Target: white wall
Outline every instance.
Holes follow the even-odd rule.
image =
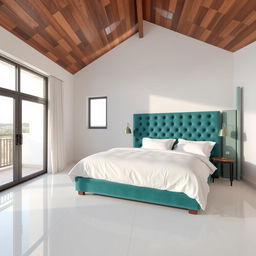
[[[67,163],[71,163],[74,159],[73,150],[73,139],[74,135],[73,124],[73,90],[74,84],[73,75],[66,71],[58,65],[16,37],[9,32],[4,29],[5,28],[0,27],[0,53],[8,56],[15,59],[20,62],[33,68],[45,73],[47,75],[52,75],[64,81],[63,85],[64,91],[64,126],[65,144],[65,148]]]
[[[80,159],[86,155],[114,147],[132,145],[132,135],[124,135],[123,131],[127,122],[132,123],[132,113],[153,112],[167,112],[221,110],[233,108],[232,63],[232,54],[226,51],[144,21],[145,31],[145,37],[140,40],[136,34],[79,72],[75,76],[75,159]],[[108,129],[87,130],[87,99],[91,96],[108,96]]]
[[[256,149],[255,145],[256,139],[256,42],[234,53],[234,85],[243,87],[243,109],[244,107],[243,116],[243,127],[244,131],[243,140],[243,144],[244,152],[242,164],[242,174],[243,178],[252,183],[256,184]]]

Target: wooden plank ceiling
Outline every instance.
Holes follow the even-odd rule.
[[[75,73],[132,35],[137,32],[136,21],[136,11],[135,0],[36,0],[0,0],[0,25],[33,47],[70,72]]]
[[[148,21],[172,30],[205,42],[227,50],[233,52],[238,50],[256,40],[256,0],[143,0],[144,12],[144,19]]]
[[[30,45],[73,74],[81,69],[129,37],[137,32],[136,0],[0,0],[0,25]],[[256,0],[143,0],[143,18],[148,21],[191,37],[233,52],[256,40]]]

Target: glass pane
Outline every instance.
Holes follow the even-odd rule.
[[[35,173],[39,171],[43,170],[44,146],[44,105],[37,103],[22,100],[22,133],[23,137],[22,152],[22,177]]]
[[[99,99],[90,99],[90,127],[105,127],[107,126],[106,113],[106,103],[107,99],[105,98],[101,98]]]
[[[44,79],[41,77],[31,72],[21,69],[20,76],[20,84],[21,92],[24,93],[39,97],[43,98],[44,96]]]
[[[0,60],[0,87],[7,88],[5,89],[15,90],[15,66],[8,63]]]
[[[13,98],[2,96],[0,96],[0,186],[4,184],[9,183],[13,181],[13,134],[14,130],[13,123],[13,110],[14,102]]]

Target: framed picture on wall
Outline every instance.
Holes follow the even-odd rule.
[[[88,115],[89,119],[88,121],[89,127],[87,128],[92,129],[107,129],[107,97],[105,96],[103,97],[89,97],[88,100],[88,108],[89,112]]]

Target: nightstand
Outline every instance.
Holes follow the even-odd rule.
[[[211,159],[213,163],[227,164],[229,165],[230,173],[230,183],[232,187],[233,177],[233,173],[234,159],[222,157],[215,157],[211,158]],[[213,179],[214,181],[214,178]]]

